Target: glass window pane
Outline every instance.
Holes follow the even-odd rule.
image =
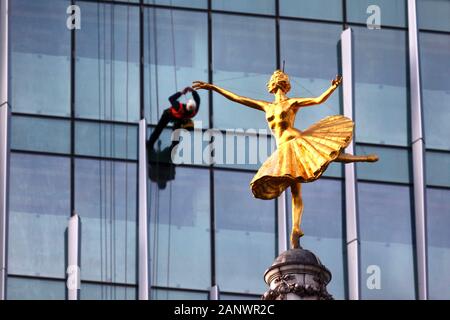
[[[198,292],[178,290],[155,289],[152,289],[151,294],[152,296],[152,300],[208,300],[208,294],[203,292]]]
[[[220,294],[220,300],[261,300],[261,296],[240,295],[234,294]]]
[[[9,276],[7,282],[7,299],[10,300],[66,300],[66,281],[49,280],[45,280],[37,278],[21,278]]]
[[[364,23],[364,24],[368,23],[372,24],[374,23],[370,17],[378,12],[373,10],[370,6],[374,5],[379,7],[380,21],[381,29],[385,26],[397,26],[406,27],[406,15],[407,9],[405,0],[346,0],[347,14],[347,19],[349,22]]]
[[[342,0],[304,0],[300,1],[296,0],[280,0],[280,16],[289,16],[306,18],[328,20],[333,20],[338,21],[342,20]]]
[[[428,273],[429,295],[429,299],[450,299],[450,275],[448,271],[450,268],[450,234],[448,230],[450,223],[450,189],[441,189],[427,188],[427,209],[428,261]]]
[[[137,192],[137,171],[136,164],[130,163],[79,159],[75,160],[75,210],[80,216],[82,225],[81,242],[81,279],[95,281],[132,284],[136,283],[136,256]]]
[[[361,254],[360,269],[361,279],[361,299],[415,299],[415,268],[413,246],[412,242],[413,236],[411,204],[411,187],[380,184],[363,183],[359,182],[358,188],[359,230],[361,242],[360,250]],[[372,282],[370,277],[375,271],[380,277],[380,289],[369,286]]]
[[[80,291],[80,300],[136,300],[137,296],[137,287],[113,285],[101,284],[82,283]]]
[[[285,70],[289,75],[292,88],[289,94],[292,97],[317,97],[330,87],[332,78],[336,75],[340,73],[338,55],[339,44],[342,27],[337,25],[298,21],[280,20],[280,32],[281,60],[285,60]],[[340,95],[340,88],[334,92],[326,102],[318,106],[300,109],[296,119],[296,127],[303,130],[323,118],[330,115],[341,114]]]
[[[450,153],[441,152],[437,152],[427,151],[425,165],[426,163],[426,181],[427,185],[437,186],[450,187]]]
[[[11,153],[9,234],[8,249],[9,258],[8,265],[8,273],[15,274],[54,277],[65,277],[65,233],[70,213],[70,160],[67,158]]]
[[[422,96],[424,115],[424,125],[427,147],[450,151],[450,126],[448,125],[450,121],[450,84],[448,80],[448,76],[450,68],[450,35],[446,34],[435,34],[420,32],[420,53]]]
[[[211,284],[210,241],[210,197],[209,170],[176,167],[175,180],[169,182],[164,186],[159,186],[155,183],[149,184],[149,201],[150,233],[149,246],[152,257],[152,284],[158,286],[195,289],[209,289]]]
[[[418,0],[417,3],[418,20],[418,24],[420,29],[425,29],[446,31],[450,31],[450,1],[446,0]]]
[[[11,16],[10,20],[11,58],[11,104],[14,112],[19,112],[65,116],[70,116],[70,40],[71,34],[66,27],[66,10],[71,1],[51,0],[32,1],[26,0],[15,0],[10,3]]]
[[[383,29],[379,30],[372,30],[358,27],[353,29],[354,33],[355,98],[356,141],[361,142],[407,146],[409,133],[408,102],[406,39],[405,31]]]
[[[157,123],[164,110],[170,106],[168,99],[171,95],[187,86],[191,86],[193,81],[197,80],[208,81],[208,55],[207,14],[200,12],[192,12],[176,10],[154,9],[146,9],[144,13],[144,29],[145,55],[144,60],[146,115],[152,125]],[[199,112],[194,120],[203,122],[202,127],[208,127],[208,93],[202,89],[200,93],[201,103]],[[185,104],[190,95],[180,97],[179,101]]]
[[[138,144],[137,140],[138,136],[138,130],[137,126],[132,126],[98,123],[77,121],[75,124],[75,153],[78,155],[82,155],[113,158],[128,159],[136,160]]]
[[[76,96],[75,113],[78,118],[85,118],[115,120],[135,122],[139,121],[139,8],[135,6],[129,6],[80,2],[79,4],[82,14],[82,28],[76,32],[76,53],[77,57],[76,66]]]
[[[245,12],[265,14],[275,14],[275,0],[244,0],[246,1],[238,0],[216,0],[212,2],[212,9],[215,10],[236,11],[241,12]]]
[[[275,19],[214,14],[212,18],[213,46],[213,78],[215,84],[243,96],[261,100],[273,101],[273,97],[267,92],[266,84],[276,67],[275,32]],[[218,94],[214,93],[214,126],[225,129],[238,128],[267,129],[264,113],[246,107],[230,101]]]
[[[184,7],[203,8],[207,8],[208,4],[208,0],[144,0],[144,3],[162,5],[173,6]]]
[[[17,150],[24,150],[48,152],[63,153],[70,153],[70,121],[66,120],[58,120],[30,117],[12,116],[12,133],[11,148]]]
[[[304,204],[304,213],[302,225],[302,230],[306,233],[300,240],[302,247],[315,253],[326,267],[332,272],[332,280],[327,286],[327,290],[336,299],[345,299],[346,286],[345,271],[344,267],[346,259],[344,252],[343,227],[343,186],[341,180],[321,179],[313,183],[306,183],[302,184],[302,192]],[[291,210],[292,210],[290,189],[287,193],[288,233],[290,233],[292,226]]]
[[[275,257],[275,201],[265,201],[253,198],[248,186],[254,174],[248,173],[214,170],[215,190],[216,240],[216,271],[217,283],[223,291],[261,294],[267,289],[262,278],[265,271],[272,263]]]
[[[392,148],[379,147],[363,145],[356,145],[356,154],[361,155],[376,154],[379,156],[379,160],[375,163],[368,163],[360,162],[356,164],[357,172],[357,178],[365,180],[384,181],[406,183],[410,183],[412,174],[411,170],[411,154],[408,149]]]

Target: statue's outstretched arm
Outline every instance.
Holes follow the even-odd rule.
[[[329,97],[337,88],[341,83],[342,81],[342,77],[340,76],[336,76],[336,77],[332,82],[331,86],[321,95],[317,97],[313,98],[291,98],[290,101],[294,100],[292,106],[299,108],[299,107],[310,106],[320,104],[326,101]]]
[[[256,100],[249,98],[237,95],[229,91],[215,85],[200,81],[194,81],[192,87],[196,90],[203,89],[208,90],[212,90],[222,95],[228,99],[232,101],[258,110],[265,111],[266,107],[269,103],[265,101],[260,100]]]

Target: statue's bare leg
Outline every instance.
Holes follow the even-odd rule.
[[[291,185],[292,201],[292,228],[290,240],[291,240],[291,248],[299,248],[299,238],[303,236],[304,234],[301,229],[300,226],[302,218],[303,210],[303,203],[301,193],[301,183],[296,183]]]
[[[342,153],[333,161],[346,163],[359,162],[375,162],[379,159],[377,155],[373,154],[372,154],[365,156],[352,155],[347,153]]]

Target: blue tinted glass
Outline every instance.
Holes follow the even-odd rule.
[[[441,300],[444,299],[450,299],[450,288],[448,284],[450,283],[450,275],[448,271],[450,268],[450,233],[447,231],[450,224],[450,189],[439,189],[427,188],[427,210],[428,262],[428,270],[429,298]]]
[[[75,153],[78,155],[83,155],[125,159],[137,159],[137,150],[138,146],[137,139],[137,126],[130,126],[122,125],[86,122],[77,121],[75,124]]]
[[[10,191],[9,239],[8,244],[9,262],[8,260],[9,273],[16,274],[55,277],[65,277],[65,232],[70,214],[70,162],[69,158],[29,155],[13,153],[11,156]]]
[[[187,86],[191,86],[193,81],[197,80],[208,81],[208,53],[207,14],[198,12],[191,12],[176,10],[146,9],[144,19],[144,41],[145,55],[144,59],[146,115],[151,123],[157,123],[163,111],[170,106],[169,97]],[[208,127],[208,94],[204,91],[200,91],[201,104],[199,112],[195,119],[203,122],[203,127]],[[192,96],[188,94],[178,100],[184,103]]]
[[[418,0],[417,3],[418,20],[419,28],[424,29],[437,30],[446,31],[450,31],[450,1],[446,0]]]
[[[178,290],[153,289],[152,290],[151,292],[152,296],[152,300],[208,300],[208,294],[204,292],[198,292]]]
[[[170,181],[163,187],[153,182],[149,186],[149,204],[150,233],[149,246],[152,257],[152,285],[168,287],[200,289],[207,289],[211,286],[210,267],[210,198],[209,171],[202,169],[193,169],[177,167],[174,180]]]
[[[420,32],[420,58],[421,70],[422,98],[424,114],[424,124],[427,147],[445,150],[450,150],[450,127],[448,124],[450,121],[450,84],[448,80],[448,76],[450,68],[450,35],[446,34],[435,34]]]
[[[408,115],[408,104],[406,38],[406,32],[402,31],[385,29],[373,30],[357,27],[354,31],[354,44],[355,104],[356,140],[360,142],[366,142],[382,144],[403,145],[408,145],[409,120]]]
[[[136,164],[119,162],[93,160],[75,159],[75,209],[81,219],[82,224],[81,245],[81,274],[82,280],[88,280],[106,282],[136,284],[136,251],[137,197]]]
[[[144,0],[144,3],[152,4],[165,5],[175,6],[184,7],[203,8],[207,8],[208,0]]]
[[[135,6],[128,6],[80,2],[79,4],[82,14],[82,28],[76,32],[76,53],[77,57],[76,66],[76,98],[75,113],[77,117],[98,119],[115,120],[135,122],[139,120],[139,8]]]
[[[206,134],[200,128],[200,122],[194,131],[185,130],[175,131],[169,128],[162,131],[160,136],[153,147],[154,152],[150,154],[150,161],[153,163],[158,162],[162,162],[166,164],[170,162],[178,164],[199,165],[208,165],[210,158],[207,152],[209,143],[209,139],[206,138]],[[171,146],[174,141],[181,141],[175,148],[171,148]],[[148,128],[149,137],[154,128]]]
[[[137,294],[137,287],[128,287],[117,285],[97,284],[85,283],[81,283],[80,298],[82,300],[136,300]]]
[[[20,278],[9,276],[7,283],[7,299],[10,300],[66,300],[66,281],[45,280],[36,278]]]
[[[415,281],[413,245],[411,201],[411,187],[379,184],[358,183],[359,232],[361,241],[360,251],[361,255],[360,271],[361,283],[361,299],[415,299]],[[376,286],[379,282],[380,287]]]
[[[275,14],[275,0],[244,0],[246,1],[238,0],[216,0],[212,2],[212,10],[223,10],[230,11],[247,12],[265,14]]]
[[[303,221],[301,226],[305,234],[300,240],[303,248],[313,251],[319,257],[322,262],[332,273],[333,278],[327,287],[328,292],[332,294],[335,299],[345,299],[345,290],[346,284],[344,267],[345,263],[343,232],[343,198],[342,181],[338,180],[322,179],[312,183],[308,183],[302,184],[302,192],[304,204],[304,212]],[[290,189],[287,194],[288,233],[290,233],[292,227],[291,210],[292,210]]]
[[[267,289],[262,279],[264,272],[272,263],[275,257],[275,201],[266,201],[253,198],[248,186],[254,174],[214,170],[215,190],[216,238],[216,272],[217,282],[222,291],[226,291],[259,294],[261,294]]]
[[[227,167],[258,170],[276,148],[276,144],[275,139],[269,136],[270,132],[266,130],[261,130],[262,134],[256,135],[257,131],[248,129],[244,132],[243,130],[231,130],[225,134],[219,133],[215,135],[214,146],[216,148],[215,153],[215,165],[219,167]]]
[[[327,20],[333,20],[338,21],[342,20],[342,0],[304,0],[300,1],[296,0],[280,0],[280,16],[289,16],[307,18]]]
[[[347,14],[347,20],[350,22],[374,24],[374,20],[368,17],[375,17],[379,14],[380,23],[381,29],[385,26],[406,26],[406,13],[407,9],[405,0],[346,0]],[[379,8],[374,8],[373,6],[377,6]]]
[[[377,147],[370,146],[358,145],[356,147],[356,154],[360,155],[377,154],[380,159],[375,163],[368,163],[360,162],[356,164],[357,170],[357,178],[365,180],[384,181],[407,183],[411,183],[411,157],[409,149]]]
[[[62,120],[55,120],[30,117],[12,116],[12,136],[11,145],[12,149],[49,152],[62,153],[70,153],[70,121]]]
[[[427,185],[438,186],[450,187],[450,153],[441,152],[437,152],[427,151],[425,165],[426,163],[426,181]]]
[[[239,95],[261,100],[272,101],[273,97],[267,92],[266,84],[276,67],[275,32],[275,19],[249,17],[214,14],[212,18],[213,45],[213,78],[215,84]],[[267,129],[264,113],[246,107],[232,102],[218,94],[214,93],[214,126],[220,128],[242,128]]]
[[[13,111],[20,112],[66,116],[70,116],[70,43],[71,35],[66,26],[66,10],[71,1],[51,0],[32,1],[26,0],[16,0],[10,2],[11,10],[10,26],[11,52],[11,103]]]

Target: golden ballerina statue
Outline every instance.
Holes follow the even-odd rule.
[[[257,100],[237,95],[215,85],[199,81],[194,81],[192,88],[212,90],[237,103],[265,112],[267,122],[276,140],[277,149],[264,163],[254,177],[250,184],[253,195],[258,198],[267,200],[277,198],[286,189],[290,187],[292,195],[292,228],[290,240],[292,248],[299,248],[299,238],[304,235],[300,227],[303,210],[303,204],[301,192],[301,183],[314,181],[320,177],[332,161],[348,163],[353,162],[374,162],[378,160],[377,155],[357,156],[342,152],[350,143],[353,135],[354,123],[349,119],[341,115],[327,116],[304,131],[294,128],[295,117],[297,112],[300,108],[320,104],[326,101],[341,83],[342,77],[338,76],[331,82],[331,86],[320,97],[310,98],[290,98],[286,96],[291,87],[288,75],[276,69],[267,85],[267,90],[275,96],[275,100],[271,102]]]

